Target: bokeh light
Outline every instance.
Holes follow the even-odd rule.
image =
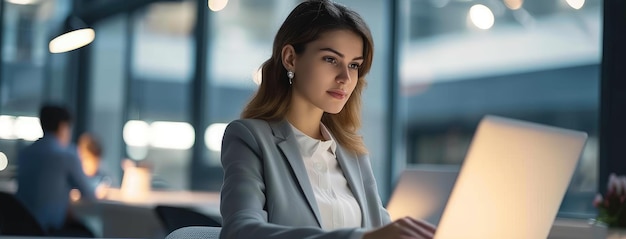
[[[480,29],[486,30],[491,28],[494,24],[495,18],[493,12],[489,8],[484,5],[480,4],[473,5],[470,9],[469,13],[470,19],[474,25]]]

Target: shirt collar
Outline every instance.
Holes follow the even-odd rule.
[[[330,141],[330,146],[329,144],[330,150],[330,151],[334,156],[335,154],[336,149],[337,145],[336,142],[334,138],[330,132],[327,128],[323,123],[320,123],[321,132],[326,142]]]
[[[324,140],[320,140],[312,138],[302,132],[295,127],[291,123],[290,125],[294,133],[294,135],[299,146],[301,154],[306,157],[310,157],[314,155],[318,151],[328,151],[334,155],[335,155],[337,145],[330,131],[326,128],[324,124],[320,123],[320,129]]]

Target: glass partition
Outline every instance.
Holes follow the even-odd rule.
[[[514,0],[494,1],[400,0],[399,5],[399,23],[400,65],[399,80],[402,109],[402,127],[406,141],[406,164],[461,164],[479,120],[487,113],[587,132],[590,137],[560,210],[560,216],[587,217],[596,213],[591,203],[596,191],[598,166],[599,69],[600,65],[601,45],[602,2],[598,0],[580,1],[532,1]]]

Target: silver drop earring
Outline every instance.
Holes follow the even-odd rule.
[[[292,84],[292,80],[294,77],[294,72],[290,71],[288,71],[287,74],[289,81],[290,86]]]

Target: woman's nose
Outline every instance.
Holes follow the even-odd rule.
[[[339,73],[339,74],[336,79],[337,79],[337,82],[340,83],[344,84],[349,82],[350,80],[351,82],[351,77],[349,73],[350,73],[349,70],[351,70],[347,67],[342,67],[342,68]]]

